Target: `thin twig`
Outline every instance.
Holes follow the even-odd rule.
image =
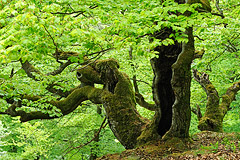
[[[97,54],[108,51],[113,49],[115,48],[110,48],[103,50],[92,53],[87,55],[87,56],[91,56]]]
[[[65,15],[78,14],[82,14],[86,11],[76,11],[72,12],[51,12],[51,14],[61,14]]]
[[[43,25],[43,26],[45,30],[48,34],[52,40],[54,45],[55,45],[56,49],[56,51],[58,51],[58,47],[57,44],[54,39],[51,35],[49,31],[47,29],[45,25]]]
[[[98,54],[90,59],[90,60],[94,59],[96,60],[92,61],[80,68],[77,69],[79,70],[80,69],[84,69],[85,68],[91,64],[94,63],[103,56],[106,51],[113,49],[114,48],[111,48],[107,49],[93,53],[88,55],[89,57],[89,55]],[[78,66],[82,64],[80,64],[76,66],[71,70],[71,72],[75,71]]]
[[[78,149],[83,147],[89,144],[95,140],[99,135],[101,131],[104,127],[106,127],[105,121],[106,123],[106,117],[105,117],[98,131],[91,140],[87,142],[76,147],[72,147],[71,150],[70,150],[62,156],[62,158],[68,154],[75,149]]]
[[[220,16],[221,18],[225,18],[225,16],[221,14],[217,13],[210,13],[213,15]]]
[[[197,35],[193,36],[199,39],[199,40],[203,41],[205,40],[201,38]]]
[[[221,16],[222,15],[224,18],[223,14],[223,11],[222,10],[219,6],[219,0],[216,0],[216,1],[215,5]]]
[[[225,53],[225,50],[226,52],[228,48],[226,47],[223,52],[218,55],[208,62],[207,67],[207,68],[211,68],[210,65],[211,63],[221,56]],[[240,35],[240,32],[235,38],[235,35],[231,35],[233,36],[229,39],[232,39],[231,43],[235,41]]]
[[[137,82],[141,82],[144,83],[149,86],[152,87],[152,85],[145,81],[136,79]],[[133,78],[129,78],[132,80],[133,80]]]
[[[74,11],[75,13],[75,11],[69,3],[68,6]]]

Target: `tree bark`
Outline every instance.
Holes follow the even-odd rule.
[[[222,96],[222,101],[220,104],[220,98],[216,89],[210,81],[209,79],[209,75],[205,73],[200,74],[197,70],[193,70],[194,75],[194,79],[200,84],[206,93],[207,94],[207,98],[206,111],[203,117],[201,117],[199,121],[198,128],[202,131],[206,130],[209,131],[222,132],[223,130],[223,119],[229,109],[230,111],[230,105],[235,98],[235,97],[237,93],[240,89],[240,81],[237,82],[227,89],[226,93]]]
[[[174,103],[172,107],[173,116],[172,117],[172,122],[170,130],[164,135],[163,139],[167,139],[171,137],[174,137],[185,138],[189,137],[189,130],[191,117],[190,98],[191,73],[191,65],[194,55],[194,40],[192,30],[194,29],[190,28],[186,28],[186,33],[188,37],[188,42],[183,44],[182,52],[181,52],[176,61],[172,66],[173,73],[171,83],[175,97],[175,99]]]
[[[100,60],[85,66],[78,70],[77,73],[78,78],[81,82],[83,84],[82,87],[76,89],[69,95],[65,99],[58,101],[50,101],[44,102],[50,104],[58,108],[61,112],[64,115],[68,114],[75,110],[83,101],[89,100],[96,104],[103,104],[106,112],[106,116],[108,120],[108,123],[112,131],[116,137],[124,147],[128,149],[136,147],[137,143],[137,139],[140,135],[148,122],[148,120],[140,116],[136,109],[136,105],[135,96],[131,82],[128,76],[118,70],[118,64],[116,60],[112,59],[106,60]],[[20,120],[23,122],[29,121],[35,119],[48,119],[57,118],[57,116],[51,116],[48,114],[40,111],[26,112],[20,109],[23,104],[19,103],[13,103],[13,105],[6,110],[5,113],[14,116],[20,116]],[[33,101],[38,101],[43,97],[37,96],[32,96],[24,95],[20,98],[27,99]],[[103,84],[103,88],[102,89],[94,87],[94,83]]]
[[[155,103],[155,114],[152,121],[146,127],[146,128],[138,139],[140,144],[143,144],[149,141],[150,138],[153,141],[159,139],[170,129],[172,122],[172,107],[175,101],[175,97],[173,89],[171,84],[172,74],[172,66],[176,61],[178,56],[182,50],[182,45],[176,41],[173,45],[164,46],[164,45],[156,47],[155,49],[158,53],[157,57],[151,59],[151,64],[154,75],[152,87],[153,99]],[[175,32],[170,28],[165,28],[160,31],[154,33],[152,38],[163,40],[170,37],[168,36],[171,34]]]

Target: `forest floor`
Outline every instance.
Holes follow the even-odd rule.
[[[99,160],[156,160],[160,159],[165,160],[240,160],[240,133],[219,133],[207,131],[203,131],[192,136],[190,140],[181,140],[176,138],[166,141],[161,141],[154,143],[135,149],[127,150],[117,154],[112,154],[101,157]]]

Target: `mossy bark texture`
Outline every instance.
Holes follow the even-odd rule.
[[[86,65],[77,70],[77,77],[82,84],[73,90],[65,99],[58,101],[49,101],[45,102],[57,107],[63,115],[68,114],[73,111],[84,101],[89,100],[96,104],[103,104],[110,128],[116,137],[125,148],[129,149],[147,143],[151,141],[160,139],[162,137],[166,138],[171,137],[186,138],[190,135],[188,134],[191,116],[190,103],[190,89],[191,75],[190,68],[194,55],[194,41],[192,32],[192,28],[187,28],[185,33],[188,37],[188,42],[183,44],[176,41],[171,45],[166,46],[162,45],[155,48],[158,53],[156,57],[151,59],[151,63],[154,74],[152,89],[154,105],[148,105],[141,96],[137,96],[137,101],[143,106],[155,111],[155,115],[152,121],[142,118],[136,110],[136,105],[135,94],[130,80],[127,75],[118,70],[119,66],[117,61],[113,59],[91,61],[87,61]],[[47,119],[56,118],[40,111],[27,113],[16,109],[21,107],[21,104],[14,104],[5,112],[12,116],[20,116],[22,122],[37,119]],[[161,40],[168,38],[176,33],[171,27],[166,27],[150,35],[150,39],[155,38]],[[22,99],[28,99],[34,101],[38,101],[42,97],[27,96],[23,96]],[[60,52],[57,58],[64,59],[68,59]],[[102,84],[103,88],[96,88],[94,84]],[[185,3],[185,0],[176,0],[177,3]],[[29,72],[29,77],[33,75]]]
[[[71,94],[64,99],[59,101],[50,101],[46,102],[60,109],[62,114],[65,115],[70,113],[76,109],[83,101],[89,100],[96,104],[103,104],[106,112],[106,116],[110,127],[116,137],[121,143],[125,148],[134,148],[137,143],[137,139],[140,135],[148,120],[141,117],[136,109],[136,105],[135,96],[131,82],[127,75],[123,73],[118,70],[118,62],[113,59],[108,59],[106,60],[100,60],[85,66],[84,66],[77,71],[77,78],[81,81],[82,85],[78,88],[74,90]],[[24,122],[35,119],[49,119],[57,117],[52,117],[46,113],[42,113],[41,111],[31,112],[27,112],[15,109],[22,106],[14,104],[6,111],[9,115],[14,116],[21,116],[20,120]],[[21,98],[26,99],[33,101],[37,101],[42,98],[39,96],[28,96],[26,95]],[[104,88],[95,88],[93,84],[102,84]]]
[[[191,117],[190,100],[190,95],[191,73],[191,63],[193,59],[194,55],[194,40],[192,32],[192,28],[188,28],[187,30],[186,28],[186,33],[188,36],[188,42],[183,44],[183,47],[181,52],[176,61],[172,66],[173,73],[171,83],[175,97],[175,99],[174,103],[172,107],[173,116],[172,117],[172,122],[170,130],[164,135],[163,139],[169,139],[167,138],[172,137],[187,138],[189,135],[189,129]]]
[[[208,74],[204,73],[200,74],[197,70],[193,70],[194,75],[194,79],[200,84],[206,93],[207,94],[207,98],[206,111],[203,117],[201,117],[199,121],[198,128],[202,131],[206,130],[209,131],[221,132],[223,131],[222,126],[223,128],[223,119],[226,114],[229,109],[230,111],[230,105],[235,98],[235,97],[237,93],[240,89],[240,81],[236,82],[232,86],[228,88],[226,92],[222,97],[221,104],[220,102],[220,98],[216,89],[210,81],[209,78]]]

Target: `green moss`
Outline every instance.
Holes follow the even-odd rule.
[[[198,128],[203,131],[205,130],[210,131],[220,132],[224,131],[222,129],[222,120],[216,119],[212,119],[208,117],[203,117],[199,122]]]
[[[101,60],[97,61],[95,66],[97,71],[100,72],[104,71],[106,68],[116,69],[119,68],[119,64],[117,60],[113,59],[107,59],[105,60]]]
[[[97,73],[95,69],[90,66],[85,66],[81,67],[81,68],[77,70],[77,73],[81,75],[81,76],[78,77],[79,80],[84,83],[91,84],[91,83],[93,84],[94,83],[101,84],[103,83],[101,79],[100,78],[100,74],[98,72]]]
[[[156,124],[158,116],[155,115],[153,120],[147,124],[145,128],[143,130],[141,134],[137,139],[138,143],[137,141],[138,145],[137,143],[138,146],[146,145],[152,142],[153,141],[157,141],[161,139],[161,138],[157,131],[157,126]]]
[[[231,103],[231,99],[230,96],[225,94],[225,95],[222,96],[222,103],[224,103],[228,105]]]
[[[127,75],[122,74],[121,76],[119,73],[118,78],[118,82],[115,88],[114,93],[117,95],[127,97],[132,100],[133,100],[133,103],[136,103],[135,99],[135,95],[133,89],[133,87],[130,81],[130,80]]]
[[[211,91],[215,90],[215,88],[212,84],[208,84],[207,86],[206,84],[206,90]]]

